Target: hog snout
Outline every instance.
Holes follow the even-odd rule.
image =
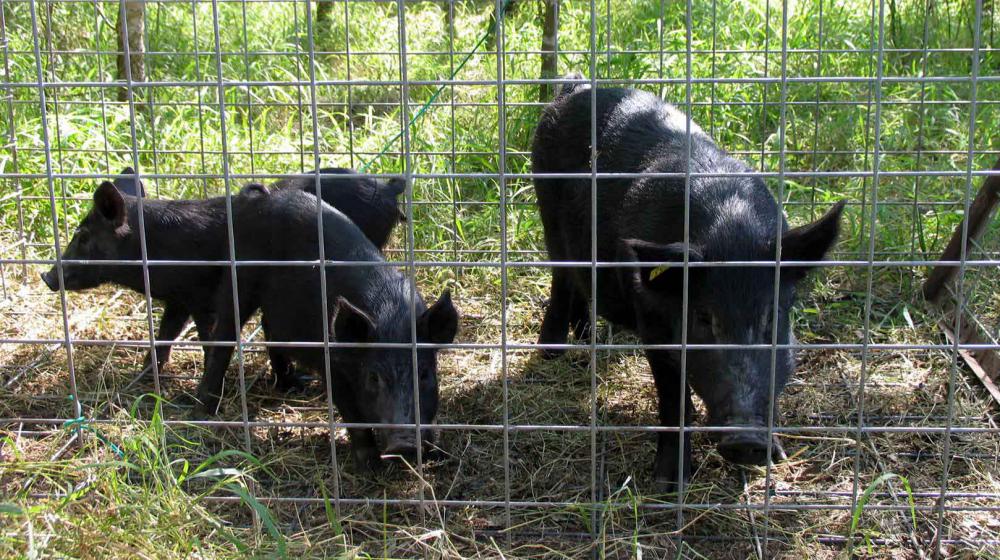
[[[727,461],[738,464],[753,465],[766,465],[768,456],[768,444],[766,433],[750,432],[740,432],[724,434],[717,447],[719,452]]]
[[[409,461],[415,460],[417,451],[415,435],[412,430],[390,431],[385,440],[382,456],[400,456]]]
[[[54,268],[40,275],[42,280],[50,290],[55,292],[59,290],[59,286],[57,273]]]

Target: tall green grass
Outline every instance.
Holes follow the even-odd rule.
[[[397,5],[390,3],[336,5],[330,21],[314,21],[312,40],[307,34],[306,4],[296,2],[226,3],[218,4],[222,82],[273,82],[277,85],[225,86],[225,136],[222,131],[212,4],[150,4],[147,13],[149,80],[174,82],[205,81],[214,85],[136,87],[137,111],[115,101],[116,87],[46,87],[47,130],[53,171],[60,173],[114,173],[132,162],[132,121],[141,170],[158,174],[222,174],[225,148],[230,174],[290,173],[311,169],[317,151],[321,165],[361,166],[388,144],[390,153],[370,163],[372,172],[403,172],[400,140],[399,85],[298,86],[281,83],[309,79],[309,44],[313,44],[316,80],[399,81]],[[692,114],[725,147],[766,170],[785,169],[789,171],[868,171],[874,168],[876,93],[869,82],[829,80],[817,83],[702,83],[691,85]],[[691,16],[692,78],[780,78],[782,65],[788,78],[876,76],[878,33],[877,3],[813,1],[789,3],[787,34],[783,34],[779,2],[694,2]],[[808,220],[830,202],[844,197],[853,202],[845,249],[866,246],[860,206],[877,200],[877,251],[891,257],[936,250],[959,218],[966,178],[881,177],[875,190],[870,178],[788,178],[780,188],[793,221]],[[878,169],[885,171],[964,171],[969,143],[970,83],[962,80],[925,83],[891,81],[882,84]],[[32,30],[28,3],[5,3],[13,84],[36,83],[33,49],[38,42],[44,79],[51,82],[111,82],[116,4],[56,3],[38,13],[39,29]],[[413,172],[495,173],[499,167],[497,87],[460,85],[447,89],[409,133]],[[646,1],[608,5],[600,3],[595,24],[598,75],[603,78],[685,78],[685,3]],[[971,46],[972,1],[938,3],[900,2],[885,6],[883,77],[968,77],[971,67]],[[414,184],[414,201],[435,203],[415,208],[416,246],[453,259],[452,250],[490,251],[499,250],[499,182],[495,179],[423,179]],[[406,5],[407,75],[412,80],[442,80],[462,55],[451,57],[445,4],[415,1]],[[536,84],[504,87],[507,172],[530,172],[526,155],[538,111]],[[12,87],[14,128],[19,173],[45,173],[45,160],[38,88]],[[504,22],[504,73],[507,79],[537,78],[538,56],[517,52],[537,50],[541,43],[538,6],[528,2]],[[590,68],[590,40],[590,2],[566,1],[560,11],[560,71]],[[508,248],[541,250],[539,223],[527,181],[508,180]],[[998,82],[978,83],[975,150],[996,150]],[[454,51],[469,51],[486,31],[490,9],[478,2],[455,4]],[[224,192],[222,180],[153,179],[149,189],[161,197],[191,197]],[[52,239],[48,200],[25,200],[28,238],[43,243]],[[998,15],[991,11],[984,17],[980,75],[995,75],[1000,61],[992,43]],[[496,80],[495,53],[474,55],[458,80]],[[86,198],[96,183],[92,180],[56,180],[55,195]],[[683,83],[648,87],[683,106],[687,95]],[[433,95],[433,86],[410,86],[410,114]],[[18,181],[28,196],[47,197],[49,185],[43,178]],[[4,230],[15,233],[15,196],[2,197]],[[61,218],[72,225],[87,203],[60,203]],[[0,171],[13,173],[13,146],[0,153]],[[975,169],[990,165],[992,154],[976,153]],[[312,136],[313,95],[320,135]],[[456,101],[478,105],[451,109],[452,92]],[[912,205],[913,200],[954,205]],[[926,54],[899,49],[939,49]],[[924,45],[924,14],[930,19]]]

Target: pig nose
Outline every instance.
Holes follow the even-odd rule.
[[[58,285],[58,281],[53,269],[41,274],[41,278],[48,288],[52,291],[58,291],[59,287]]]
[[[411,462],[416,459],[417,452],[416,447],[415,437],[412,431],[394,431],[389,434],[386,441],[383,452],[383,456],[400,456]]]
[[[736,464],[757,465],[765,465],[767,461],[767,441],[763,434],[740,432],[740,433],[725,435],[718,445],[719,452],[726,460]]]

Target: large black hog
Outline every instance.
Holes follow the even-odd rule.
[[[143,200],[148,260],[224,260],[229,259],[225,196],[198,200]],[[130,167],[112,182],[103,182],[94,193],[94,204],[77,229],[62,256],[64,260],[141,260],[137,196],[144,196],[144,188]],[[168,359],[171,347],[161,343],[177,339],[190,317],[194,319],[200,339],[205,340],[213,323],[212,306],[217,283],[226,267],[214,266],[149,266],[150,296],[165,303],[154,352],[160,369]],[[378,181],[341,169],[322,169],[320,185],[322,198],[338,206],[380,247],[384,246],[401,214],[395,201],[406,185],[402,180]],[[103,265],[98,262],[91,264],[63,264],[63,279],[66,290],[83,290],[112,282],[144,293],[142,267],[135,265]],[[272,350],[269,355],[279,387],[286,389],[299,384],[294,371],[279,350]],[[313,193],[316,185],[315,173],[281,181],[277,186]],[[54,266],[41,277],[52,291],[59,290],[58,272]],[[145,357],[145,367],[149,367],[153,355],[152,351]]]
[[[598,261],[682,263],[686,249],[690,262],[735,261],[776,261],[776,232],[781,231],[781,261],[820,261],[836,240],[843,201],[816,222],[789,230],[780,208],[760,177],[690,176],[689,245],[684,244],[685,178],[598,179],[597,201],[597,257]],[[796,365],[792,349],[777,349],[773,395],[769,391],[773,351],[762,349],[687,349],[686,371],[680,371],[680,350],[646,350],[659,398],[659,415],[662,426],[682,426],[692,421],[691,387],[705,401],[711,425],[749,428],[719,433],[718,449],[725,458],[736,463],[763,464],[768,460],[766,427],[769,412]],[[685,173],[690,165],[691,173],[747,173],[753,170],[721,149],[695,123],[690,123],[690,157],[688,161],[686,114],[649,93],[632,89],[599,89],[596,93],[597,171],[628,173]],[[777,344],[795,343],[788,318],[797,285],[810,266],[780,267],[780,294],[774,302],[775,267],[688,267],[687,344],[770,345],[776,304]],[[636,266],[597,269],[596,313],[615,324],[638,332],[644,344],[679,344],[682,340],[683,265],[666,267]],[[591,89],[583,85],[564,89],[544,111],[533,138],[533,173],[591,173]],[[591,179],[537,178],[535,184],[549,258],[558,261],[591,261]],[[539,344],[565,344],[571,325],[579,338],[589,332],[590,268],[553,268],[550,299],[541,328]],[[669,489],[690,475],[690,436],[683,437],[683,466],[678,464],[681,436],[676,432],[659,433],[654,478]],[[775,458],[784,456],[776,438],[772,447]],[[685,394],[680,393],[682,375],[686,375]]]
[[[234,343],[237,334],[236,321],[241,325],[259,308],[269,329],[270,342],[321,342],[328,326],[332,343],[411,343],[414,320],[417,342],[441,344],[453,342],[458,326],[458,314],[447,291],[429,309],[406,277],[394,266],[387,266],[380,252],[344,214],[324,203],[322,207],[323,248],[326,261],[368,262],[372,265],[325,265],[326,309],[322,305],[322,280],[320,266],[241,266],[237,268],[239,316],[234,318],[232,281],[220,281],[217,301],[218,319],[212,334],[213,341]],[[331,390],[336,405],[346,421],[359,423],[414,424],[416,419],[413,386],[413,353],[411,348],[335,348],[330,349]],[[265,187],[246,187],[234,201],[234,222],[237,260],[302,261],[320,258],[316,198],[295,190],[268,191]],[[436,348],[421,348],[416,351],[421,425],[431,425],[438,406]],[[206,372],[197,393],[203,413],[215,410],[234,346],[212,346],[206,364]],[[380,449],[387,454],[412,455],[416,450],[414,428],[383,428]],[[380,460],[372,429],[349,429],[357,464],[373,468]],[[283,347],[286,355],[315,372],[325,372],[324,347]]]

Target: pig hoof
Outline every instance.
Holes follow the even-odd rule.
[[[356,449],[354,453],[354,458],[355,464],[359,470],[369,473],[376,473],[382,470],[384,463],[378,451],[373,447],[370,448]]]
[[[583,321],[576,324],[574,328],[574,337],[577,342],[589,343],[591,335],[591,323],[588,321]]]
[[[215,398],[208,398],[206,397],[195,400],[191,414],[192,419],[199,420],[205,420],[215,416],[219,405],[219,400]]]
[[[275,386],[278,391],[285,393],[304,393],[308,385],[312,380],[311,376],[294,373],[284,376],[280,376],[275,379]]]
[[[679,485],[676,479],[676,476],[658,476],[653,479],[657,491],[663,494],[677,494],[679,490]],[[687,486],[689,481],[685,480],[684,483],[685,489]]]
[[[778,463],[786,461],[788,458],[787,454],[776,434],[772,438],[771,459],[772,463]]]
[[[189,415],[190,419],[196,421],[207,420],[211,418],[213,411],[208,409],[204,405],[200,403],[196,403],[192,409]]]
[[[556,359],[564,355],[566,351],[565,349],[543,349],[539,351],[540,355],[543,359],[549,360]]]

